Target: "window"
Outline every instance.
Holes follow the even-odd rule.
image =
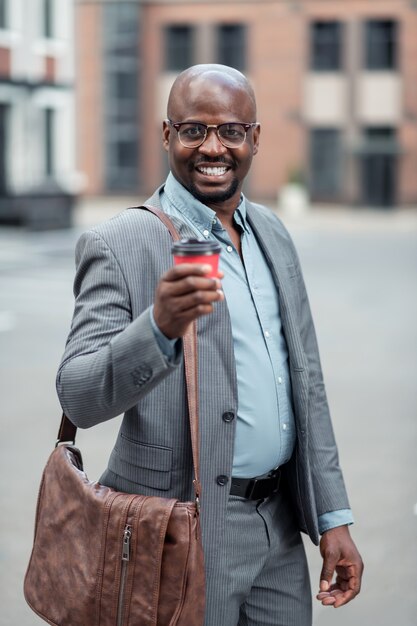
[[[341,167],[341,142],[340,133],[339,129],[324,128],[312,130],[310,140],[310,162],[311,184],[311,193],[314,198],[326,200],[336,198],[339,194],[340,189]]]
[[[381,127],[369,127],[364,129],[364,135],[369,144],[374,146],[379,145],[393,145],[393,141],[395,140],[395,128],[391,127]]]
[[[122,169],[125,168],[131,168],[132,164],[136,163],[137,157],[137,143],[135,139],[119,140],[117,144],[117,166]]]
[[[165,31],[165,69],[168,71],[182,71],[193,64],[194,32],[192,26],[182,25],[168,26]]]
[[[54,122],[55,114],[54,110],[50,108],[46,108],[44,111],[44,120],[45,118],[44,126],[45,136],[44,134],[45,158],[45,173],[47,177],[51,177],[54,172]]]
[[[103,6],[104,86],[104,148],[106,188],[110,191],[137,191],[139,184],[139,148],[141,136],[141,128],[138,122],[140,111],[140,103],[138,95],[138,87],[140,76],[140,65],[138,61],[138,49],[140,33],[139,22],[139,6],[135,3],[108,3]]]
[[[136,93],[137,85],[137,81],[132,78],[132,71],[119,71],[114,73],[114,78],[115,82],[114,89],[114,95],[120,100],[127,100],[136,101],[137,94]]]
[[[398,23],[392,20],[372,20],[365,23],[365,68],[372,70],[386,70],[395,69],[397,65],[397,51]]]
[[[340,70],[342,66],[342,23],[335,21],[318,21],[312,23],[310,29],[310,68],[316,71],[331,71]]]
[[[396,129],[392,127],[370,127],[363,130],[363,152],[361,161],[362,201],[365,205],[371,206],[388,207],[392,206],[395,202],[397,182],[397,159],[399,152],[396,135]]]
[[[218,27],[218,62],[222,64],[230,66],[241,71],[245,71],[246,67],[246,26],[239,24],[223,24]]]
[[[52,38],[54,29],[53,26],[53,0],[43,0],[43,36],[46,38]]]
[[[7,0],[0,0],[0,29],[5,29],[8,27]]]

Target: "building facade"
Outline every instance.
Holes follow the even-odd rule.
[[[74,68],[73,0],[0,0],[0,221],[47,223],[53,225],[64,225],[68,222],[69,198],[79,186],[80,181],[75,168]]]
[[[272,200],[288,181],[301,181],[307,186],[312,201],[381,207],[417,204],[417,0],[221,0],[202,1],[138,0],[78,0],[76,5],[78,128],[78,166],[87,176],[86,193],[94,195],[124,192],[145,195],[162,181],[167,171],[166,155],[161,146],[161,122],[166,116],[166,101],[171,84],[181,70],[195,63],[219,62],[239,68],[249,77],[257,93],[258,119],[262,125],[260,150],[255,159],[246,190],[254,198]]]

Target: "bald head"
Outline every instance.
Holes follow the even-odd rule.
[[[232,92],[241,92],[250,102],[254,119],[249,121],[255,121],[256,117],[256,101],[253,89],[246,77],[236,69],[224,65],[216,64],[199,64],[191,67],[183,71],[175,80],[171,89],[168,101],[167,111],[169,119],[176,119],[176,113],[178,106],[186,100],[191,99],[200,92],[203,87],[207,88],[209,86],[214,95],[218,95],[219,97],[227,91]]]
[[[245,76],[238,71],[228,66],[211,64],[193,66],[180,74],[173,84],[168,101],[168,119],[163,122],[162,134],[163,144],[168,153],[170,169],[175,178],[196,198],[217,212],[225,215],[229,219],[239,202],[243,182],[250,169],[253,157],[258,151],[260,128],[256,118],[256,104],[253,90]],[[224,136],[224,132],[239,133],[243,141],[236,147],[230,146]],[[202,141],[194,147],[186,144],[196,135],[203,133]],[[186,133],[181,141],[180,132]],[[239,127],[236,131],[235,124]]]

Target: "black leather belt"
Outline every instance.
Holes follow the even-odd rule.
[[[257,500],[269,497],[278,491],[280,483],[281,473],[280,469],[276,469],[268,474],[259,477],[251,478],[232,477],[231,482],[230,494],[239,496],[251,500]]]

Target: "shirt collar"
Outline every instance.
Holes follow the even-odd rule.
[[[246,202],[246,198],[242,194],[240,203],[234,214],[234,219],[237,224],[244,230],[248,233],[250,232],[247,220]]]
[[[165,183],[163,190],[167,196],[171,204],[175,206],[178,211],[199,230],[204,237],[208,236],[203,231],[222,230],[223,228],[214,211],[194,197],[170,172]],[[234,214],[234,218],[237,224],[246,230],[248,230],[246,219],[246,203],[245,198],[242,193],[238,207]]]

